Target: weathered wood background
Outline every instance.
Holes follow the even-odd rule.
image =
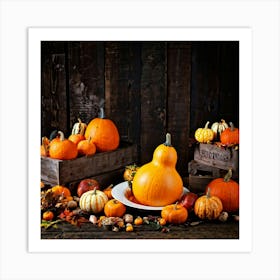
[[[87,123],[98,114],[99,107],[104,106],[106,116],[115,122],[119,130],[122,140],[138,144],[138,163],[143,164],[151,160],[153,151],[158,144],[164,142],[166,132],[170,132],[172,136],[172,142],[178,153],[177,169],[184,177],[188,171],[187,163],[193,159],[193,152],[190,147],[191,139],[196,129],[205,125],[206,121],[214,122],[224,118],[227,122],[232,121],[238,128],[239,124],[239,46],[238,42],[100,42],[63,42],[43,41],[41,44],[42,64],[41,102],[41,136],[48,135],[55,129],[60,129],[69,136],[72,127],[79,117]]]

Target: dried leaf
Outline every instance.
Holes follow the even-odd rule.
[[[201,223],[203,222],[201,221],[193,221],[195,222],[191,222],[190,225],[191,226],[196,226],[200,224]]]

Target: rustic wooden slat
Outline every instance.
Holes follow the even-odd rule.
[[[200,163],[204,164],[225,170],[232,169],[234,173],[238,173],[239,169],[239,151],[234,149],[235,148],[229,147],[221,148],[215,145],[209,144],[205,144],[201,143],[195,148],[194,155],[194,160]]]
[[[139,144],[140,124],[140,95],[141,59],[140,55],[141,51],[140,43],[134,42],[106,42],[105,47],[105,109],[107,117],[113,120],[116,124],[119,130],[122,140]]]
[[[190,122],[191,128],[191,135],[194,135],[195,130],[200,127],[204,127],[205,123],[209,120],[211,123],[220,119],[218,111],[219,107],[220,83],[219,53],[219,43],[215,42],[192,42],[192,74],[191,81],[192,85],[191,94],[191,118]]]
[[[66,74],[65,65],[66,61],[65,54],[64,44],[62,43],[55,45],[48,42],[42,42],[41,49],[42,53],[41,80],[42,80],[41,87],[41,108],[42,106],[41,115],[41,136],[49,136],[52,130],[57,129],[64,131],[67,131],[67,120],[68,116],[67,105],[66,80]]]
[[[214,179],[216,178],[211,175],[191,175],[190,173],[189,178],[189,184],[188,188],[191,192],[198,193],[205,193],[206,186]]]
[[[140,160],[142,164],[151,161],[154,149],[165,141],[166,127],[166,93],[166,42],[144,42],[142,45],[142,65],[141,88],[141,131]]]
[[[234,123],[237,128],[239,124],[239,42],[237,41],[235,42],[220,42],[220,63],[219,61],[220,68],[220,83],[219,106],[219,119],[223,118],[229,122],[230,121]]]
[[[179,153],[178,154],[177,169],[182,176],[187,175],[186,164],[189,160],[188,147],[188,143],[190,131],[190,95],[191,83],[190,85],[191,77],[191,43],[179,43],[168,43],[167,56],[168,93],[167,102],[167,130],[172,134],[172,144]]]
[[[80,117],[84,123],[88,123],[94,118],[98,116],[100,106],[103,106],[104,102],[104,43],[100,42],[68,42],[69,65],[69,69],[70,113],[70,127],[77,122],[77,118]]]
[[[61,160],[53,159],[45,157],[41,157],[41,179],[46,182],[63,185],[68,183],[77,181],[81,179],[91,177],[116,170],[127,165],[135,162],[137,158],[137,147],[135,144],[125,145],[120,146],[117,150],[109,152],[98,153],[92,156],[87,156],[81,157],[71,160]]]

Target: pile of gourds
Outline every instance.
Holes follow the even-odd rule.
[[[93,119],[87,124],[78,119],[78,122],[73,125],[71,134],[67,139],[62,131],[58,131],[53,139],[49,140],[45,135],[42,139],[41,148],[41,156],[43,156],[63,160],[75,159],[79,156],[88,156],[93,155],[97,152],[113,151],[119,147],[120,138],[117,126],[112,120],[105,118],[103,109],[101,108],[100,112],[101,112],[100,116]]]
[[[216,122],[212,124],[211,128],[209,128],[209,127],[210,122],[208,120],[203,128],[198,128],[195,132],[195,139],[200,143],[210,143],[215,140],[220,141],[221,144],[226,146],[237,145],[239,144],[239,129],[235,127],[233,123],[231,122],[230,121],[229,126],[223,118],[220,122]]]
[[[150,206],[162,206],[161,215],[159,222],[163,225],[167,223],[174,224],[186,223],[191,210],[200,219],[214,220],[226,215],[223,213],[236,213],[239,209],[239,184],[231,179],[232,173],[230,169],[225,177],[215,179],[209,183],[205,190],[204,194],[200,196],[194,194],[191,203],[186,203],[186,195],[183,194],[183,181],[176,169],[177,157],[177,153],[171,142],[171,135],[167,133],[165,142],[157,147],[154,151],[152,161],[140,167],[132,165],[125,169],[124,178],[131,182],[131,192],[138,203]],[[64,204],[64,208],[69,208],[69,201],[76,201],[79,210],[91,216],[91,221],[96,224],[103,225],[106,223],[120,223],[126,213],[126,206],[111,196],[112,185],[102,191],[97,181],[91,182],[88,178],[88,182],[81,181],[77,189],[77,197],[72,196],[70,192],[66,187],[60,186],[54,186],[48,191],[56,197],[63,197]],[[56,154],[63,151],[65,146],[76,145],[72,141],[63,139],[63,134],[60,132],[60,139],[51,140],[56,142],[50,145],[49,151],[50,157],[60,141],[64,143],[63,148],[57,148]],[[231,127],[224,130],[220,136],[221,141],[232,143],[232,137],[230,133],[236,133],[236,128]],[[91,123],[85,129],[85,136],[87,140],[95,137],[93,131],[97,130],[97,126]],[[206,142],[208,138],[204,135],[210,135],[210,131],[198,131],[197,138]],[[126,224],[127,231],[133,231],[133,226],[130,222],[128,227]],[[105,143],[102,147],[96,144],[97,150],[104,151]],[[96,120],[99,126],[103,119]],[[48,207],[44,207],[43,212],[49,211]],[[98,220],[94,214],[101,214]],[[117,147],[118,141],[116,141],[113,147]],[[110,219],[103,220],[103,216]],[[207,130],[208,122],[204,129]],[[141,223],[139,218],[138,225]],[[115,140],[120,138],[114,137]],[[80,185],[84,183],[83,187]],[[213,129],[212,136],[214,135]]]

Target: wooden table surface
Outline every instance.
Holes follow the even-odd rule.
[[[44,239],[239,239],[239,222],[235,221],[231,216],[227,222],[213,221],[201,221],[190,214],[186,223],[178,225],[169,224],[162,227],[159,227],[156,223],[144,224],[138,226],[133,225],[134,229],[133,232],[126,232],[125,229],[120,229],[117,233],[108,228],[100,227],[89,222],[82,223],[80,226],[73,225],[64,221],[56,224],[56,227],[42,228],[41,231],[41,238]],[[146,211],[134,213],[133,210],[129,211],[136,217],[136,215],[146,216],[153,215],[153,217],[159,216],[161,214],[156,212],[148,213]]]

